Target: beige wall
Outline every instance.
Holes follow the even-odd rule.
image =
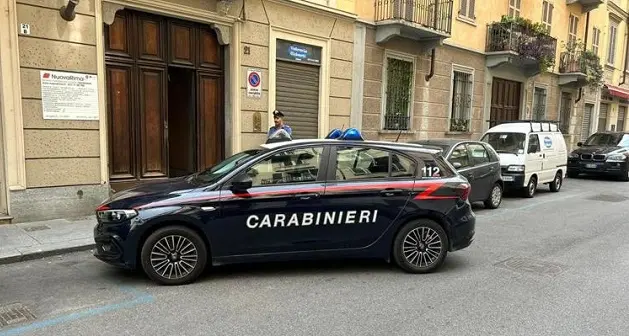
[[[386,140],[395,139],[398,135],[398,131],[381,131],[383,76],[383,66],[387,50],[397,52],[415,59],[415,81],[414,102],[412,114],[412,130],[408,132],[403,132],[399,139],[418,139],[452,137],[474,139],[478,138],[483,129],[481,123],[483,110],[485,67],[484,55],[477,53],[449,46],[437,47],[434,76],[427,82],[424,77],[430,72],[430,56],[428,52],[419,48],[417,43],[410,40],[395,39],[383,45],[375,44],[375,29],[371,26],[367,31],[365,57],[365,69],[363,115],[363,134],[370,139],[381,139]],[[452,76],[453,64],[474,69],[474,80],[471,133],[449,132],[449,124]]]
[[[323,13],[292,5],[288,2],[255,0],[249,0],[245,8],[247,21],[242,23],[241,41],[242,49],[248,47],[251,54],[243,54],[239,73],[241,105],[241,149],[253,148],[266,141],[266,132],[273,123],[269,111],[275,109],[274,73],[275,51],[275,39],[280,38],[322,47],[321,77],[322,81],[319,87],[321,98],[319,106],[320,112],[320,134],[326,134],[331,128],[349,126],[351,88],[354,26],[353,17]],[[246,97],[246,75],[249,68],[261,70],[263,93],[260,99]],[[256,131],[254,120],[258,116],[261,121],[260,129]],[[290,126],[290,111],[286,111],[286,121]]]

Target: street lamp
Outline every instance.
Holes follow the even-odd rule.
[[[80,0],[69,0],[67,5],[63,6],[59,9],[61,17],[65,20],[68,21],[72,21],[76,17],[75,8],[78,4]]]

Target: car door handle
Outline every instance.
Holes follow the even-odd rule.
[[[306,200],[318,198],[321,195],[318,193],[299,193],[301,194],[296,194],[295,197],[302,200]]]
[[[380,194],[384,196],[394,196],[400,194],[404,192],[402,189],[386,189],[380,192]]]

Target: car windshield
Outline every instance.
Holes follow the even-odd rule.
[[[214,183],[244,162],[245,162],[250,158],[262,151],[262,149],[253,149],[249,150],[246,150],[233,155],[227,158],[221,162],[199,173],[192,175],[190,179],[200,183],[208,184]]]
[[[524,154],[524,143],[526,139],[526,133],[498,132],[495,133],[488,133],[480,140],[490,144],[498,153]]]
[[[588,138],[583,145],[586,146],[619,146],[622,139],[625,144],[627,141],[627,136],[623,136],[622,134],[604,133],[595,133]]]

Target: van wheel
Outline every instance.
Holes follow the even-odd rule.
[[[563,177],[561,171],[557,172],[554,180],[550,184],[550,190],[553,192],[558,192],[561,188],[563,180]]]
[[[493,187],[489,196],[484,202],[485,207],[490,209],[494,209],[498,208],[501,203],[503,193],[502,188],[499,183],[496,183]]]
[[[169,226],[158,230],[151,234],[146,240],[143,245],[141,253],[141,264],[144,271],[150,279],[162,285],[180,285],[190,283],[196,280],[204,270],[208,259],[206,246],[202,238],[193,231],[185,227],[179,226]]]
[[[537,178],[534,176],[532,176],[529,181],[528,185],[527,186],[524,190],[524,196],[527,198],[533,198],[535,194],[537,187]]]
[[[629,182],[629,166],[626,171],[620,176],[620,180],[625,182]]]
[[[432,220],[428,219],[420,219],[406,223],[397,234],[394,240],[392,248],[393,258],[397,266],[406,272],[411,273],[428,273],[434,271],[442,265],[447,255],[449,243],[448,238],[444,230],[439,224]]]

